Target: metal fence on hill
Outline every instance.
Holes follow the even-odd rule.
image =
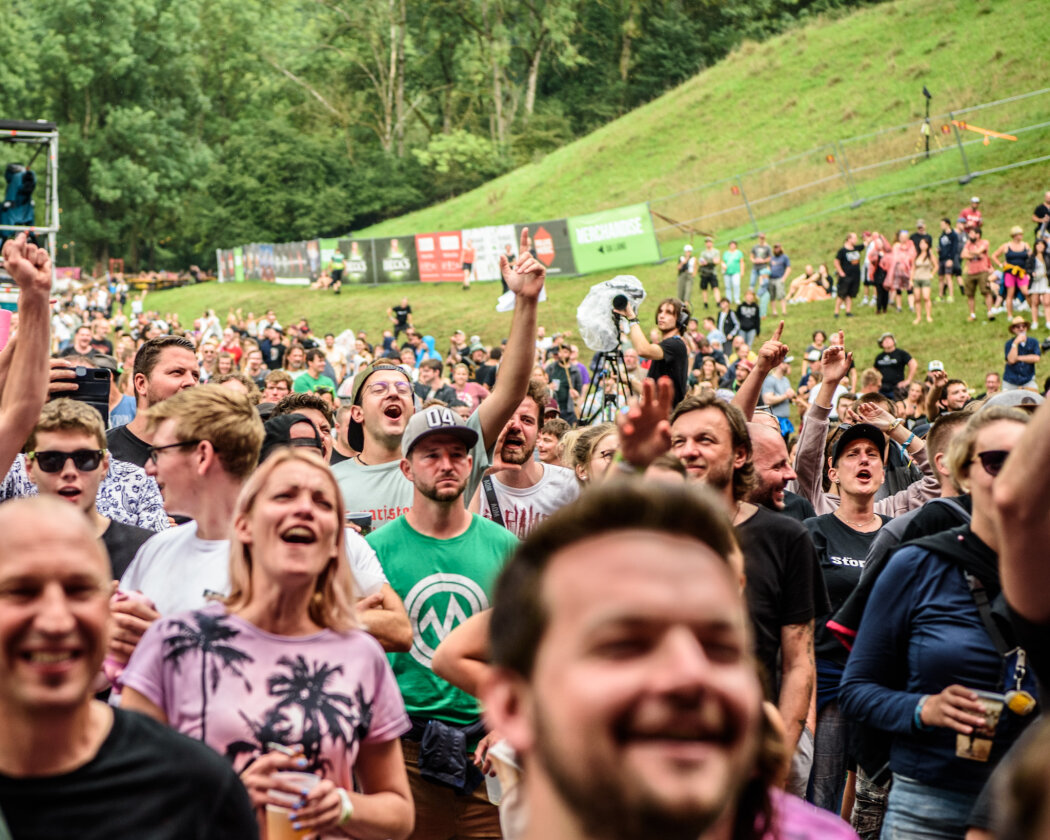
[[[771,232],[875,201],[948,183],[964,184],[980,176],[1050,160],[1050,87],[974,106],[965,107],[862,135],[827,142],[798,154],[649,201],[661,243],[697,234],[711,233],[722,242],[721,231],[748,238],[761,230]]]

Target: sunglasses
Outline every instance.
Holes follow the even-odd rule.
[[[1010,453],[1009,451],[1001,450],[989,450],[975,454],[973,461],[979,460],[984,470],[989,476],[994,477],[1000,473],[1006,460]]]
[[[74,465],[77,470],[83,472],[89,472],[98,468],[105,453],[104,449],[89,450],[83,449],[69,452],[55,450],[43,451],[33,451],[26,453],[28,458],[33,459],[41,470],[46,473],[56,473],[62,471],[68,459],[72,459]]]
[[[147,449],[147,459],[155,465],[158,463],[159,452],[170,449],[197,445],[202,442],[199,440],[189,440],[161,446],[149,446]]]

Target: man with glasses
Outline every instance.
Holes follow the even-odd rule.
[[[371,512],[374,529],[383,526],[411,507],[414,487],[400,468],[402,457],[401,441],[406,425],[415,412],[413,385],[401,367],[386,360],[378,360],[361,370],[354,379],[350,395],[351,413],[347,434],[349,447],[361,454],[334,466],[333,472],[337,478],[349,511]],[[528,252],[528,229],[523,229],[519,256],[513,265],[501,256],[501,269],[505,280],[517,299],[500,375],[491,394],[470,417],[466,424],[479,435],[471,450],[472,462],[465,495],[468,500],[473,496],[490,461],[490,452],[504,426],[525,396],[533,363],[536,334],[536,305],[546,277],[546,268]]]
[[[192,342],[180,336],[164,335],[146,341],[136,353],[133,370],[133,384],[136,396],[136,416],[130,423],[107,431],[107,447],[112,458],[145,467],[152,440],[147,411],[186,389],[197,385],[200,379],[200,369]]]
[[[293,380],[290,374],[282,370],[277,370],[270,373],[266,376],[262,395],[261,402],[266,403],[278,403],[286,396],[292,393]]]
[[[155,535],[153,531],[116,521],[101,514],[96,507],[96,499],[101,481],[107,473],[110,459],[105,449],[105,432],[99,413],[85,403],[61,397],[46,404],[26,444],[26,460],[28,475],[42,495],[52,495],[72,504],[85,514],[93,531],[105,546],[110,559],[111,579],[119,579],[126,570],[142,544]]]
[[[228,592],[229,529],[239,491],[257,464],[264,433],[261,420],[246,397],[220,387],[208,385],[183,391],[149,409],[147,431],[153,442],[148,451],[147,473],[156,478],[169,513],[189,517],[192,521],[159,534],[146,541],[121,579],[121,590],[138,591],[152,599],[161,615],[205,607],[209,596]],[[128,646],[128,656],[141,635],[129,631],[118,636],[116,640]]]

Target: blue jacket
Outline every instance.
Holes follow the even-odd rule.
[[[892,771],[935,787],[978,793],[1004,753],[1032,719],[1019,717],[1004,709],[995,733],[990,760],[985,762],[956,757],[956,731],[945,728],[918,731],[912,721],[920,697],[935,694],[955,683],[972,689],[1003,692],[1006,667],[984,628],[960,567],[923,548],[909,544],[894,554],[873,589],[840,685],[839,703],[844,715],[893,735],[889,765]],[[1033,685],[1024,686],[1035,694]]]

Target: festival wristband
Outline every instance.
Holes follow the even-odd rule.
[[[924,707],[930,696],[931,695],[923,695],[917,703],[913,715],[913,723],[916,729],[923,731],[927,731],[933,728],[925,725],[922,721],[921,714]]]
[[[906,450],[916,436],[914,432],[911,432],[907,438],[903,441],[902,445]]]
[[[341,806],[341,810],[338,822],[338,826],[344,826],[349,822],[353,815],[354,811],[354,806],[350,798],[348,791],[342,788],[336,788],[336,793],[340,800]]]

